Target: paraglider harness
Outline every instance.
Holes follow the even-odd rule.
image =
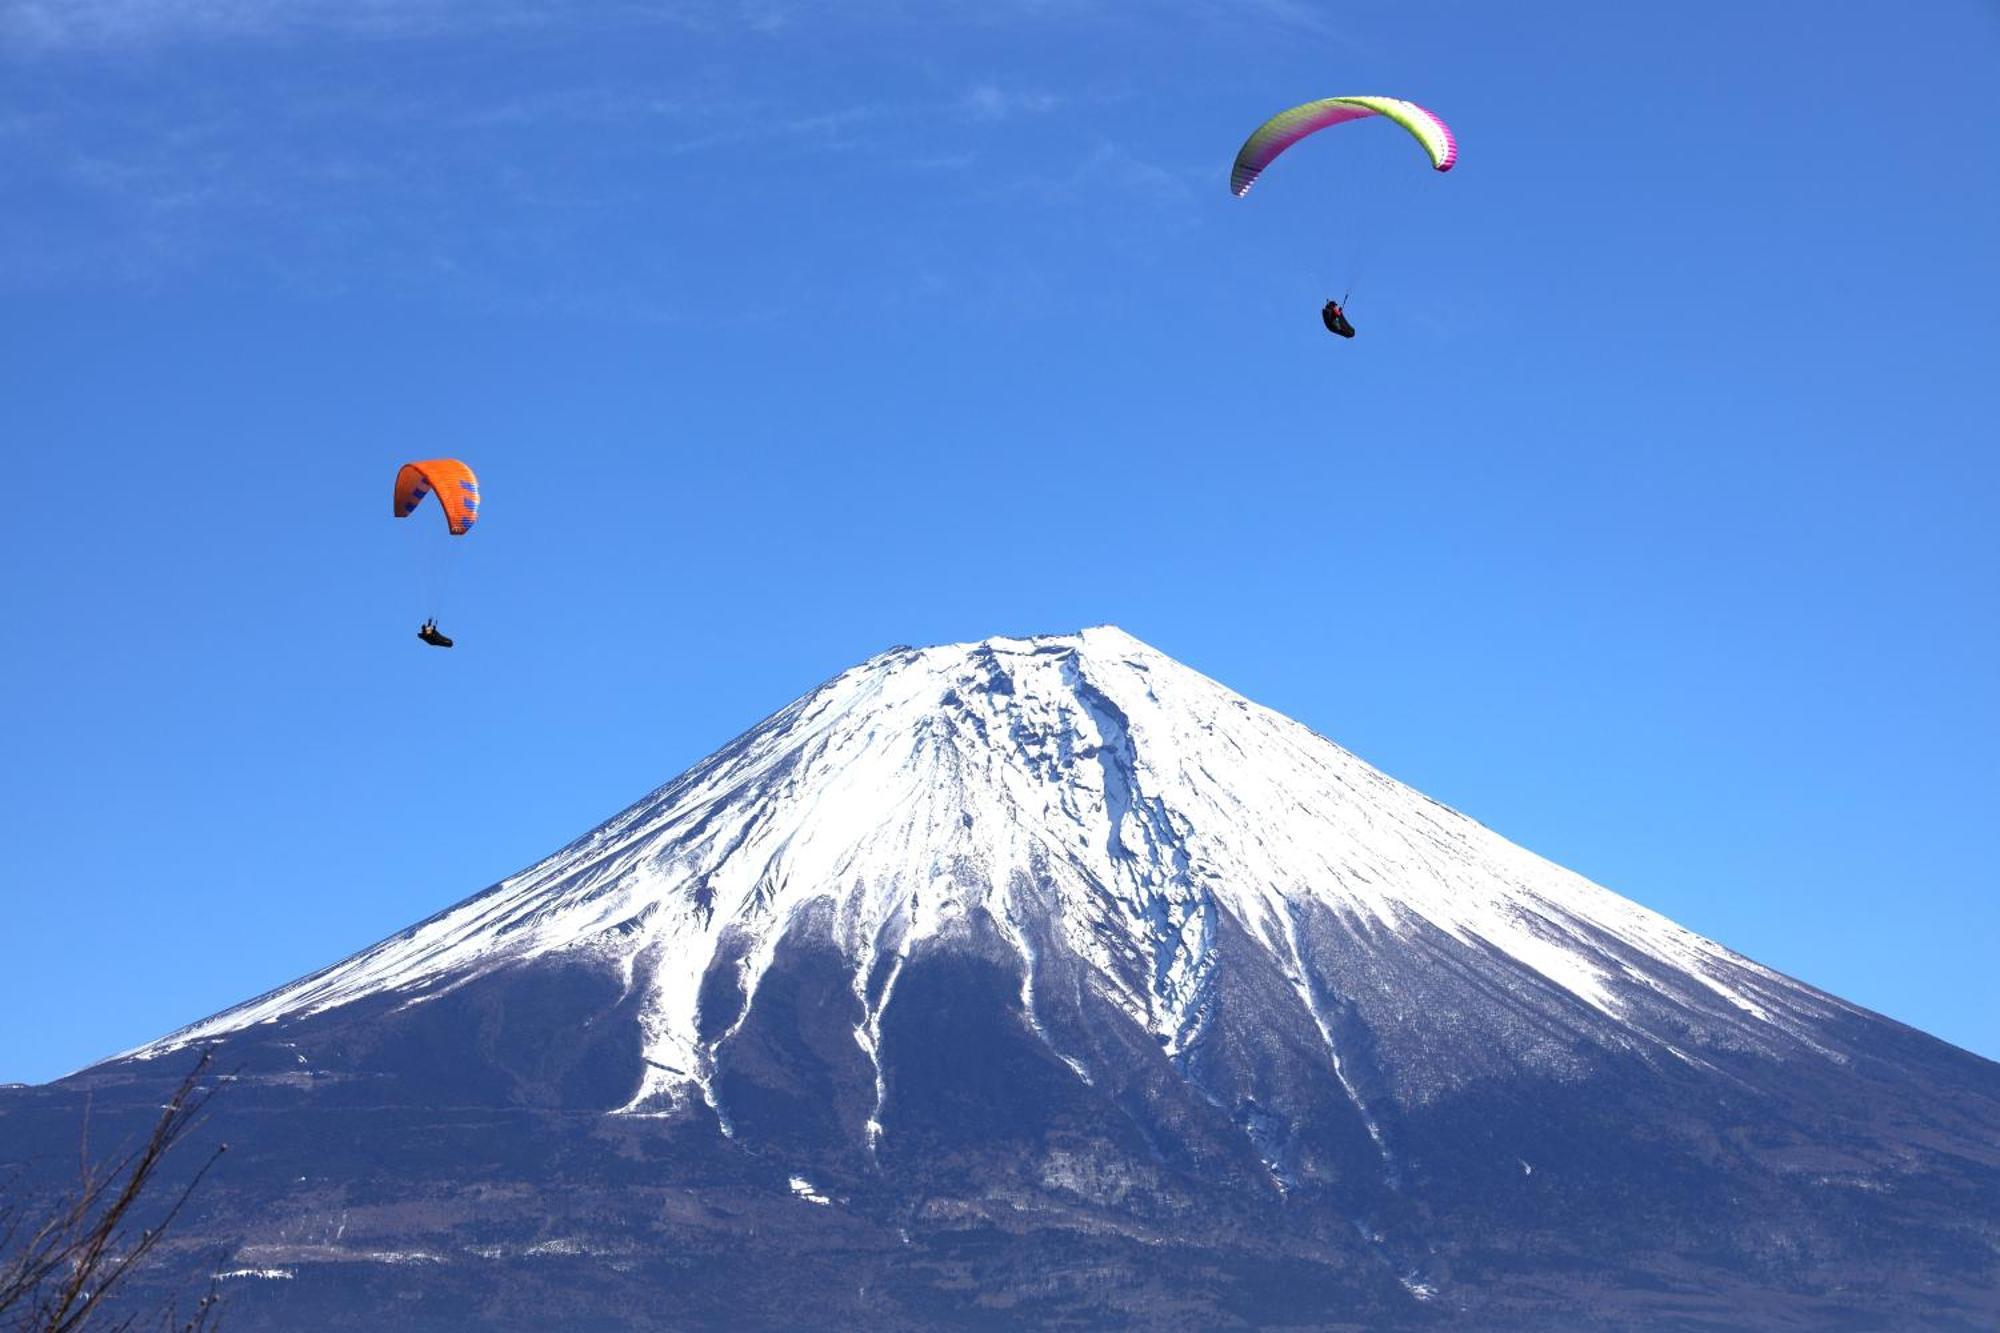
[[[438,629],[434,619],[429,619],[420,628],[417,636],[428,645],[444,648],[452,648],[453,640],[443,635]]]
[[[1322,321],[1328,331],[1344,338],[1353,338],[1356,334],[1355,328],[1347,318],[1340,301],[1328,300],[1322,310]]]

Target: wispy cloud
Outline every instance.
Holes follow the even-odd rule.
[[[1172,237],[1195,213],[1188,173],[1155,165],[1145,126],[1111,109],[1139,94],[1128,70],[1071,83],[985,53],[970,70],[918,43],[905,60],[858,79],[839,47],[828,60],[774,61],[764,25],[832,23],[825,10],[748,9],[744,0],[686,0],[679,18],[640,0],[483,0],[381,0],[0,0],[0,111],[0,172],[16,183],[17,206],[0,215],[0,288],[71,282],[268,282],[301,289],[478,292],[484,302],[562,300],[566,309],[614,308],[629,289],[649,320],[734,293],[827,282],[829,268],[867,264],[862,290],[892,284],[913,265],[956,266],[997,207],[1014,209],[1023,228],[1060,229],[1071,206],[1092,211],[1102,234]],[[195,40],[248,42],[194,58],[124,59],[142,45]],[[314,31],[412,42],[410,52],[297,38]],[[657,19],[683,27],[641,44],[610,24]],[[544,41],[532,24],[586,23],[578,41]],[[741,274],[688,257],[754,252]],[[854,0],[874,22],[890,18],[890,0]],[[1050,18],[1136,0],[1078,0]],[[525,40],[445,40],[508,27]],[[994,0],[1016,22],[1029,0]],[[976,268],[1023,262],[994,250]],[[691,30],[689,15],[727,31]]]
[[[448,0],[354,0],[346,5],[326,0],[0,0],[0,37],[10,48],[44,50],[121,46],[173,38],[202,37],[266,37],[296,31],[337,29],[361,32],[400,33],[437,25],[456,6]]]
[[[1232,10],[1267,21],[1271,25],[1321,37],[1347,39],[1330,17],[1327,11],[1330,7],[1313,3],[1309,0],[1210,0],[1215,9]]]
[[[16,52],[76,51],[173,42],[277,40],[332,35],[360,38],[393,39],[493,31],[607,27],[641,23],[697,28],[725,26],[767,31],[783,25],[784,12],[776,0],[607,0],[593,4],[566,3],[562,0],[0,0],[0,45]]]
[[[0,0],[0,49],[14,54],[88,51],[175,42],[266,41],[336,35],[367,39],[392,39],[493,31],[668,26],[694,31],[775,34],[836,21],[845,24],[893,24],[962,13],[966,21],[984,24],[1086,22],[1154,10],[1149,0],[982,0],[977,5],[940,0],[918,5],[902,0],[853,0],[838,6],[807,6],[796,0]],[[1322,7],[1309,0],[1194,0],[1190,12],[1244,18],[1323,36],[1339,36]],[[1034,104],[1007,100],[982,103],[1001,116],[1037,110]]]
[[[1133,196],[1178,213],[1190,209],[1204,176],[1214,174],[1210,169],[1176,170],[1137,155],[1123,145],[1107,140],[1099,140],[1062,172],[1024,175],[1004,186],[1009,192],[1028,195],[1050,204],[1068,205],[1093,196],[1116,195]]]
[[[1009,89],[989,80],[970,87],[959,101],[959,109],[972,118],[985,121],[998,121],[1025,115],[1039,115],[1053,111],[1063,105],[1064,99],[1056,94],[1039,90]]]

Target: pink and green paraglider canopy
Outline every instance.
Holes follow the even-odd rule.
[[[1292,144],[1329,126],[1379,115],[1396,123],[1413,136],[1426,151],[1436,171],[1449,171],[1457,160],[1457,142],[1450,129],[1439,117],[1419,105],[1402,99],[1374,96],[1342,96],[1310,102],[1279,113],[1251,134],[1237,154],[1231,176],[1231,192],[1239,197],[1244,196],[1263,170]]]

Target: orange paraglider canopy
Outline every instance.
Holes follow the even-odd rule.
[[[465,535],[477,520],[479,505],[479,490],[477,477],[469,466],[455,459],[436,459],[406,463],[399,469],[394,490],[394,516],[400,519],[412,513],[426,496],[434,491],[445,514],[451,535]]]

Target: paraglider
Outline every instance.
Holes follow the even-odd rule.
[[[1231,193],[1243,197],[1262,173],[1287,148],[1323,128],[1380,115],[1394,122],[1413,136],[1428,154],[1435,170],[1446,173],[1455,165],[1458,153],[1456,138],[1442,119],[1417,104],[1400,99],[1375,96],[1341,96],[1306,103],[1274,115],[1250,135],[1237,154],[1231,174]]]
[[[435,491],[450,533],[455,536],[464,536],[477,521],[479,492],[477,477],[468,465],[456,459],[438,459],[405,463],[398,471],[394,493],[394,517],[408,517],[427,495]]]
[[[1390,120],[1410,134],[1424,150],[1436,172],[1448,172],[1457,162],[1458,148],[1454,134],[1441,118],[1417,104],[1401,99],[1376,96],[1341,96],[1305,103],[1282,112],[1266,121],[1246,139],[1235,158],[1229,186],[1236,197],[1244,197],[1265,169],[1294,144],[1324,128],[1378,116]],[[1329,301],[1322,308],[1322,322],[1328,331],[1343,338],[1353,338],[1356,331],[1345,313],[1343,300]]]
[[[428,495],[435,493],[450,539],[462,537],[472,529],[479,515],[480,497],[478,478],[468,465],[456,459],[435,459],[406,463],[398,470],[393,495],[393,515],[399,519],[410,516]],[[432,646],[450,648],[454,642],[439,631],[434,610],[418,631],[418,638]]]

